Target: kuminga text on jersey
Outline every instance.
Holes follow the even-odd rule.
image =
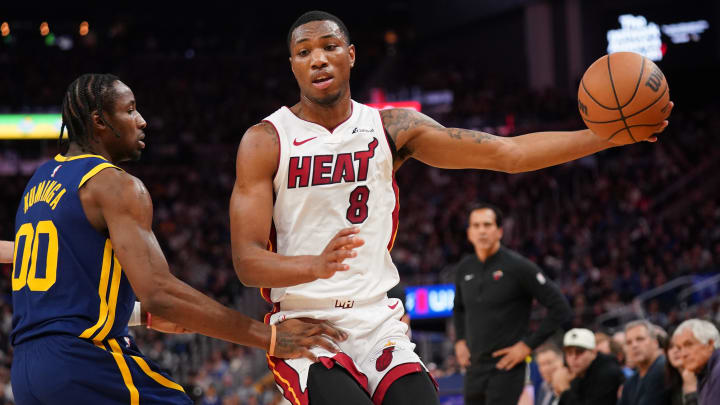
[[[50,206],[54,211],[62,196],[65,194],[66,190],[63,185],[56,181],[49,181],[45,180],[34,186],[23,197],[23,209],[26,214],[31,206],[39,202],[44,202]]]

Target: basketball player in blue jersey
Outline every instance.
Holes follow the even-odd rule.
[[[15,349],[10,379],[17,404],[191,404],[182,388],[142,355],[128,333],[128,324],[144,323],[166,331],[189,330],[235,343],[264,349],[280,357],[315,357],[308,349],[314,345],[334,350],[331,340],[342,341],[343,334],[326,323],[289,321],[272,328],[221,305],[171,275],[167,263],[152,231],[152,203],[147,190],[141,181],[117,167],[115,163],[139,158],[144,146],[146,122],[138,111],[132,91],[115,76],[103,74],[85,74],[70,84],[64,98],[62,112],[63,126],[68,128],[69,144],[67,152],[40,166],[27,184],[16,214],[12,280],[13,324],[11,339]],[[140,309],[136,304],[136,296],[142,304]]]
[[[402,306],[384,295],[400,278],[386,251],[391,248],[397,215],[397,191],[393,185],[393,173],[410,157],[439,168],[458,169],[476,168],[517,174],[563,163],[615,146],[587,130],[567,132],[542,132],[513,137],[497,137],[486,133],[443,126],[419,112],[402,109],[374,111],[351,100],[349,79],[357,57],[346,26],[334,15],[315,11],[304,14],[292,25],[288,33],[289,61],[300,90],[300,100],[295,106],[282,108],[245,132],[238,149],[236,179],[230,205],[233,262],[239,278],[245,285],[269,288],[265,296],[275,304],[269,323],[293,317],[332,319],[335,326],[348,332],[350,338],[340,343],[341,352],[333,354],[314,347],[322,361],[314,364],[298,359],[283,361],[268,356],[268,362],[285,397],[294,404],[438,404],[437,395],[401,324]],[[508,349],[502,363],[513,363],[524,357],[519,346]],[[266,250],[268,235],[274,236],[273,252]],[[659,132],[668,124],[666,120],[655,129]]]

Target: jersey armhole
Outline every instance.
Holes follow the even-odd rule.
[[[385,126],[381,111],[377,111],[380,121],[380,125],[382,130],[384,134],[390,150],[393,163],[397,160],[397,150],[396,145],[394,141],[386,129]]]
[[[110,163],[100,163],[89,171],[84,175],[79,183],[78,188],[79,189],[89,180],[101,171],[107,168],[113,168],[122,171],[124,170]]]
[[[397,149],[395,143],[392,139],[392,138],[383,126],[383,130],[390,149],[392,158],[393,158],[393,162],[397,160]]]
[[[265,119],[260,122],[271,125],[276,134],[278,147],[277,148],[277,160],[276,167],[273,174],[273,181],[277,177],[279,169],[282,156],[282,143],[279,131],[273,122],[267,119]]]

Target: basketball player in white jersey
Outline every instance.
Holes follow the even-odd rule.
[[[471,130],[446,128],[419,112],[401,109],[379,111],[350,100],[349,78],[356,54],[345,25],[335,16],[317,11],[304,14],[292,26],[288,35],[290,64],[300,89],[300,102],[289,108],[283,107],[244,133],[237,155],[237,177],[230,204],[233,263],[243,284],[262,288],[263,296],[274,304],[274,310],[265,320],[273,324],[292,318],[322,319],[349,333],[349,339],[340,343],[337,355],[317,347],[318,364],[304,359],[282,360],[268,356],[268,363],[283,394],[293,404],[438,404],[438,400],[433,384],[405,333],[407,325],[400,321],[404,311],[402,303],[385,295],[400,278],[389,254],[397,225],[398,203],[394,172],[410,156],[435,167],[487,169],[512,173],[529,171],[566,162],[614,146],[587,130],[571,132],[545,132],[505,138]],[[666,127],[667,121],[657,127],[658,133]]]

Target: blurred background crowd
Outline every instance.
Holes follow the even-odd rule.
[[[717,54],[703,66],[657,63],[665,72],[676,104],[669,126],[657,143],[610,150],[571,163],[532,173],[511,175],[480,171],[435,169],[411,160],[396,175],[400,190],[400,227],[392,255],[400,272],[402,286],[453,283],[455,263],[472,249],[466,238],[468,208],[477,201],[489,201],[506,211],[503,244],[532,259],[559,285],[575,313],[570,325],[612,335],[633,319],[643,317],[669,332],[689,317],[720,322],[720,300],[716,298],[720,268],[720,152],[714,141],[720,129],[719,101],[712,92],[718,85],[686,73],[718,66],[718,31],[713,25],[704,39]],[[243,287],[234,274],[230,253],[228,204],[234,177],[235,152],[244,131],[282,105],[294,105],[298,92],[287,62],[286,29],[303,10],[295,4],[274,16],[262,8],[228,16],[216,9],[172,21],[158,9],[149,14],[123,9],[114,14],[89,13],[91,35],[68,34],[74,43],[70,49],[47,45],[35,32],[42,17],[61,30],[77,23],[71,10],[53,10],[54,20],[10,7],[7,19],[17,27],[0,41],[0,113],[57,113],[66,86],[83,71],[115,73],[134,90],[139,110],[148,122],[146,148],[141,161],[122,166],[145,182],[154,200],[154,229],[174,274],[219,301],[259,319],[268,309],[256,289]],[[421,100],[424,112],[446,126],[476,129],[507,136],[542,130],[582,129],[573,88],[579,79],[578,68],[564,68],[561,62],[573,49],[554,49],[555,68],[547,84],[532,77],[532,52],[526,49],[534,6],[544,5],[555,23],[550,42],[565,43],[569,21],[563,15],[572,5],[584,19],[598,7],[579,1],[511,1],[503,6],[475,6],[460,18],[462,2],[451,2],[444,10],[428,5],[426,14],[415,11],[415,3],[393,2],[357,14],[347,6],[326,7],[346,21],[359,54],[352,81],[353,98],[359,101]],[[182,384],[198,404],[282,404],[266,365],[264,353],[195,335],[167,335],[133,327],[140,348]],[[33,168],[58,152],[55,141],[0,141],[0,239],[13,239],[15,208]],[[456,389],[452,377],[460,373],[452,351],[453,330],[446,319],[411,324],[419,352],[448,393]],[[12,327],[10,265],[0,265],[0,397],[10,404],[9,371],[13,351],[7,337]],[[606,51],[587,38],[581,47],[579,72]],[[639,0],[623,7],[614,1],[604,11],[608,16],[648,5]],[[711,24],[719,21],[717,8],[709,7]]]

